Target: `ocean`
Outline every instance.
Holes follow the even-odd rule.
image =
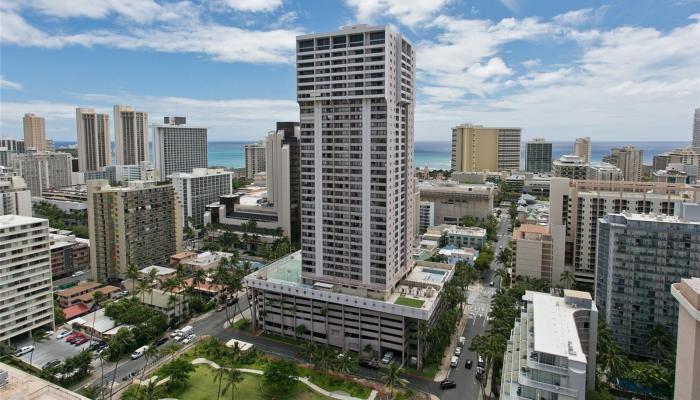
[[[417,141],[415,145],[415,166],[421,168],[426,165],[431,169],[449,169],[451,161],[451,142],[445,141]],[[208,147],[209,165],[231,168],[241,168],[245,166],[245,160],[244,145],[252,142],[218,142],[209,142]],[[654,155],[682,147],[690,146],[690,142],[659,142],[646,141],[633,143],[636,147],[642,150],[645,163],[651,163]],[[592,141],[591,157],[593,161],[599,161],[609,152],[612,147],[632,144],[628,142],[605,141]],[[573,153],[573,142],[553,142],[553,159],[559,158],[561,155]],[[56,147],[64,147],[75,145],[75,142],[56,142]],[[521,166],[524,166],[524,152],[525,142],[521,149]]]

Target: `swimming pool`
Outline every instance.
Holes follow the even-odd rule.
[[[424,274],[423,280],[426,281],[437,283],[442,283],[445,277],[446,271],[436,269],[424,268],[423,267],[422,271]]]

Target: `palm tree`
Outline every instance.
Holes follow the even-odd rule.
[[[150,361],[152,361],[159,356],[159,352],[156,346],[151,345],[147,347],[147,348],[143,355],[145,362],[142,372],[141,379],[139,380],[143,381],[149,362]]]
[[[501,282],[504,283],[506,288],[510,286],[510,277],[511,277],[507,270],[504,268],[499,268],[495,271],[495,275],[501,278]]]
[[[304,342],[302,346],[302,350],[300,353],[301,358],[314,365],[314,369],[316,366],[314,362],[316,358],[316,354],[318,350],[318,345],[313,342],[309,341],[310,342]]]
[[[418,351],[418,356],[417,367],[420,371],[423,367],[423,357],[426,350],[424,347],[425,340],[428,336],[430,328],[426,321],[420,321],[416,330],[417,345]]]
[[[215,271],[213,277],[213,282],[218,285],[228,285],[230,278],[230,273],[227,267],[229,261],[224,258],[220,261],[219,265]],[[230,319],[228,307],[228,302],[224,298],[224,309],[226,317],[226,321],[230,323]]]
[[[34,348],[36,347],[36,343],[44,341],[48,339],[48,335],[44,329],[38,329],[34,331],[33,331],[31,337],[32,335],[32,344]],[[33,356],[35,352],[34,350],[31,351],[29,363],[30,367],[32,366],[32,362]]]
[[[365,345],[362,350],[364,354],[369,354],[371,358],[373,354],[374,350],[372,346],[369,343]]]
[[[95,311],[99,309],[100,303],[106,299],[106,295],[100,290],[95,290],[92,295],[93,303],[91,310]],[[94,333],[94,329],[96,320],[96,313],[97,312],[93,312],[93,319],[92,328],[90,334],[90,340],[89,342],[92,346],[92,341]]]
[[[512,261],[512,252],[510,248],[506,247],[499,253],[496,259],[496,261],[503,265],[505,267],[509,267]]]
[[[141,302],[144,303],[145,293],[150,289],[150,285],[148,281],[145,279],[143,279],[138,281],[137,285],[138,289],[141,293],[141,298],[142,296]]]
[[[117,348],[120,356],[124,349],[129,349],[135,340],[134,336],[132,332],[127,330],[127,334],[119,334],[119,330],[117,333],[112,339],[109,344],[110,349],[113,345],[116,350]],[[117,358],[114,370],[112,381],[110,387],[110,400],[112,397],[114,381],[117,379],[116,378],[117,369],[119,364],[119,359]],[[122,328],[121,330],[127,328]]]
[[[107,358],[107,353],[103,351],[99,353],[98,352],[97,356],[100,361],[101,373],[101,378],[100,391],[101,397],[105,398],[104,397],[104,364]]]
[[[234,392],[236,387],[243,379],[242,373],[235,368],[231,367],[232,368],[220,368],[226,370],[223,377],[226,381],[221,394],[225,395],[230,388],[231,395],[231,399],[234,400]]]
[[[564,270],[560,275],[560,281],[564,287],[566,289],[570,289],[576,282],[574,274],[569,270]]]
[[[657,362],[660,362],[662,358],[661,355],[666,350],[673,348],[673,342],[666,327],[656,322],[646,333],[645,338],[645,345],[654,350],[653,351],[656,356]]]
[[[353,352],[346,352],[340,354],[336,359],[336,370],[341,373],[348,374],[352,373],[357,370],[358,366],[357,360]]]
[[[136,282],[139,277],[139,272],[137,267],[135,263],[130,263],[127,270],[125,275],[127,279],[130,279],[132,283],[132,297],[135,296],[136,292]]]
[[[217,396],[217,400],[219,400],[221,394],[221,390],[222,384],[224,379],[226,379],[227,369],[223,367],[219,367],[221,368],[216,369],[214,373],[214,382],[218,382]]]
[[[194,272],[192,276],[192,286],[196,288],[205,283],[206,283],[206,280],[207,276],[205,271],[201,269],[197,268]],[[201,292],[198,290],[197,292],[200,299],[201,299]]]
[[[404,379],[400,377],[403,372],[403,368],[395,363],[391,363],[386,369],[380,372],[380,379],[385,385],[389,387],[390,392],[390,396],[393,398],[394,389],[397,387],[405,387],[408,382]]]

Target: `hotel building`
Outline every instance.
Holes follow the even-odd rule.
[[[489,171],[496,172],[520,170],[520,154],[521,128],[498,128],[484,127],[480,125],[463,124],[453,128],[452,133],[452,156],[451,167],[454,172],[472,172]]]

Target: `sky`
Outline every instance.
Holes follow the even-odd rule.
[[[192,124],[209,126],[209,140],[244,141],[261,139],[279,120],[297,120],[294,54],[296,34],[334,31],[342,26],[361,23],[389,25],[406,35],[417,49],[416,140],[450,140],[452,127],[461,123],[523,127],[523,138],[543,137],[555,141],[571,141],[579,135],[607,141],[691,141],[693,109],[700,107],[700,0],[565,1],[557,0],[206,0],[3,0],[0,4],[0,135],[22,137],[22,114],[31,112],[45,117],[47,137],[60,141],[75,141],[75,107],[91,107],[110,114],[114,104],[126,104],[149,113],[149,122],[160,122],[165,115],[185,115]]]

